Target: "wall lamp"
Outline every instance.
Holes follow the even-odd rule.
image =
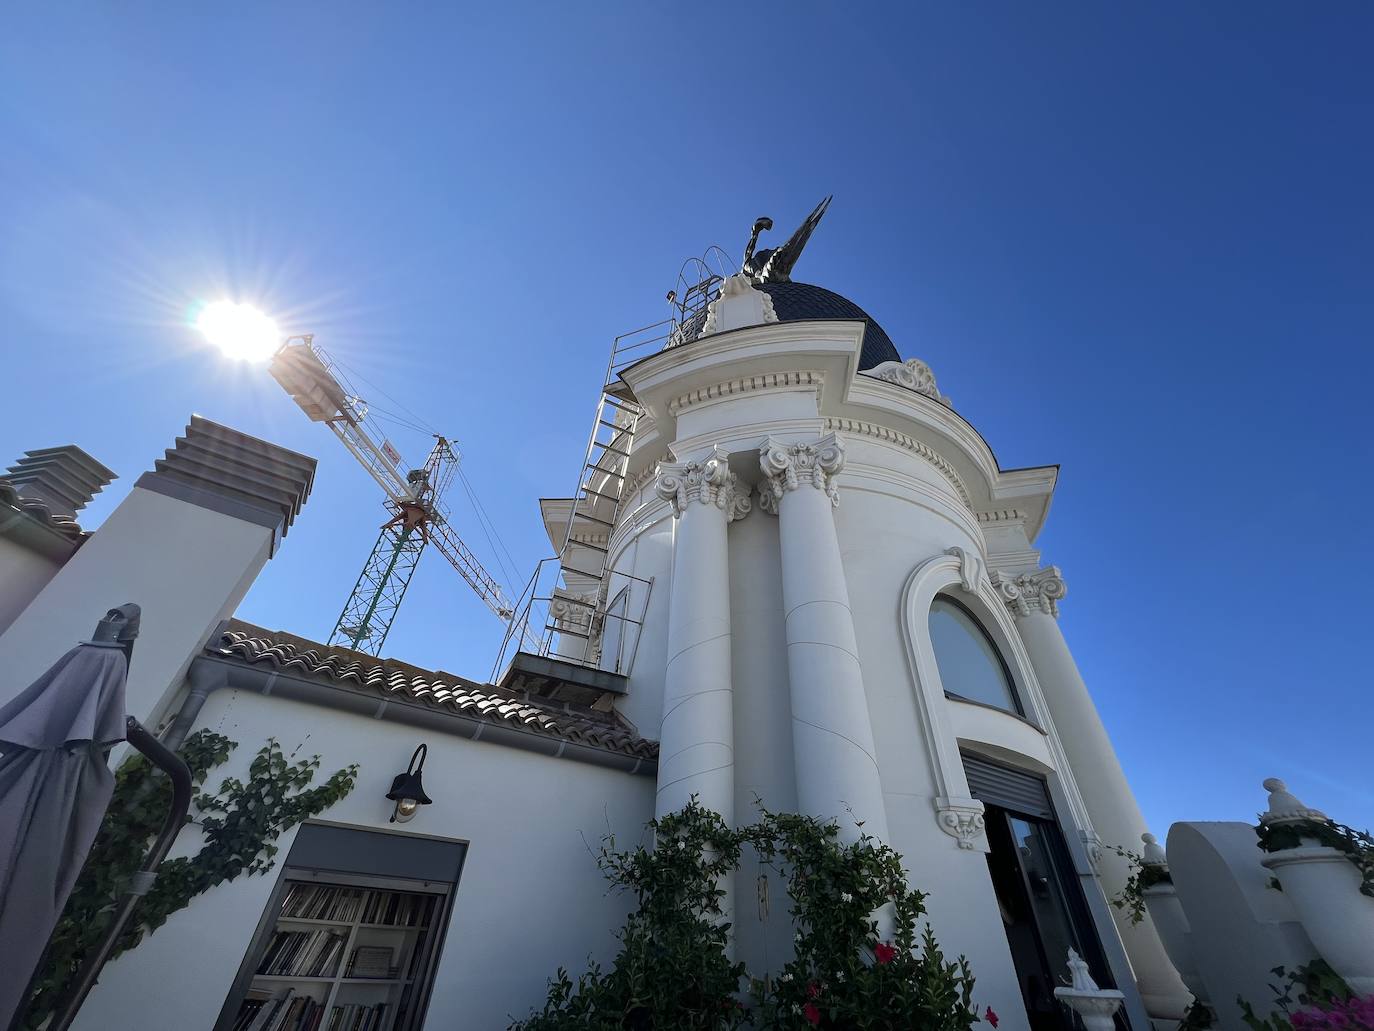
[[[433,804],[423,789],[421,777],[423,767],[427,754],[427,745],[421,744],[416,749],[405,772],[397,775],[394,779],[386,798],[395,802],[395,808],[389,822],[405,823],[412,819],[421,805]]]

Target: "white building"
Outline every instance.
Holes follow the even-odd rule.
[[[994,1007],[1009,1029],[1070,1026],[1052,995],[1070,945],[1086,957],[1099,983],[1122,988],[1132,1028],[1180,1016],[1189,998],[1148,921],[1133,927],[1108,905],[1127,869],[1103,844],[1135,846],[1146,827],[1056,620],[1066,581],[1034,548],[1055,488],[1057,467],[1006,470],[916,357],[905,361],[879,325],[847,298],[787,278],[818,214],[785,247],[756,256],[661,348],[618,370],[613,440],[625,452],[579,501],[544,501],[545,521],[568,569],[553,596],[554,654],[518,656],[496,686],[322,645],[230,619],[309,493],[313,461],[200,419],[77,551],[71,527],[23,498],[42,487],[32,476],[0,491],[13,515],[0,514],[0,667],[13,671],[4,691],[18,691],[91,627],[107,607],[132,599],[145,609],[129,685],[130,713],[175,735],[206,726],[240,741],[227,770],[241,770],[268,736],[321,755],[322,771],[362,763],[357,789],[320,819],[283,837],[276,869],[213,889],[108,968],[77,1023],[79,1028],[230,1028],[246,993],[287,985],[338,1004],[387,1002],[396,1028],[499,1028],[539,1003],[552,971],[609,956],[626,901],[608,896],[587,846],[610,833],[629,843],[653,814],[679,808],[692,794],[736,823],[750,820],[756,795],[770,808],[836,818],[850,835],[856,821],[903,854],[945,951],[967,955],[977,979],[976,1002]],[[326,926],[280,918],[321,882],[419,894],[430,907],[425,930],[339,924],[351,944],[390,949],[403,971],[380,981],[255,976],[274,932]],[[756,974],[781,964],[791,938],[784,905],[760,906],[756,870],[745,866],[730,897],[738,954]],[[429,745],[424,779],[434,803],[399,829],[385,792],[420,742]],[[38,535],[64,537],[34,559]],[[564,548],[563,528],[575,510],[573,542]]]

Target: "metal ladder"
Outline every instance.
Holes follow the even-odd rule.
[[[642,409],[619,378],[619,370],[636,360],[649,346],[660,347],[671,327],[664,321],[615,338],[576,490],[557,557],[561,572],[562,588],[554,590],[554,604],[549,606],[545,632],[585,639],[589,652],[595,648],[609,584],[610,536],[618,522],[626,495],[630,457]]]

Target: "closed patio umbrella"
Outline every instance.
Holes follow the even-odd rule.
[[[80,644],[60,658],[46,673],[0,710],[0,955],[0,1027],[7,1026],[23,999],[26,988],[94,840],[113,792],[114,778],[107,764],[107,749],[125,738],[124,690],[128,666],[128,644],[138,632],[139,607],[131,604],[110,610],[91,641]]]

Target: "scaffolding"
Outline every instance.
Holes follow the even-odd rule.
[[[653,581],[610,568],[612,538],[627,495],[634,438],[644,411],[621,375],[626,368],[660,351],[688,341],[699,331],[709,304],[718,294],[724,278],[733,273],[733,264],[721,249],[713,246],[704,256],[684,261],[674,289],[668,293],[669,317],[614,338],[575,492],[566,501],[568,511],[557,553],[541,561],[518,599],[491,676],[495,682],[509,658],[521,651],[553,657],[570,664],[628,676],[632,668]]]

